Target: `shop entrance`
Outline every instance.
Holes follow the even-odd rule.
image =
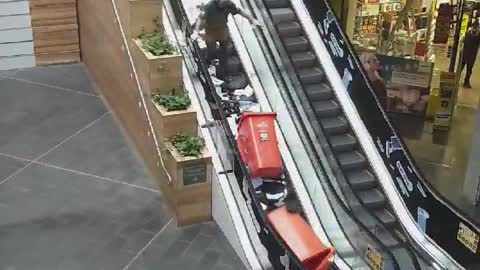
[[[399,132],[426,178],[438,191],[459,208],[470,214],[480,222],[480,212],[472,205],[473,201],[464,196],[464,182],[467,177],[474,177],[466,173],[470,159],[479,157],[471,157],[471,149],[480,149],[480,145],[472,144],[473,133],[480,125],[475,118],[480,96],[480,68],[477,60],[470,80],[471,88],[464,82],[466,70],[462,70],[463,49],[469,34],[477,23],[480,10],[480,1],[462,0],[350,0],[348,7],[355,10],[355,20],[344,19],[344,28],[347,32],[372,85],[390,118]],[[477,53],[473,55],[469,50],[467,53],[470,58],[475,58]],[[452,58],[458,59],[452,62]]]

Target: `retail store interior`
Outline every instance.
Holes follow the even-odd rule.
[[[344,1],[343,6],[336,1],[332,1],[338,16],[344,22],[343,26],[356,50],[359,55],[373,53],[377,56],[379,63],[378,73],[389,73],[390,64],[405,58],[405,65],[425,64],[430,67],[419,95],[411,94],[411,109],[405,104],[387,102],[386,107],[388,114],[428,182],[452,203],[476,220],[480,222],[480,209],[472,199],[465,195],[465,179],[475,177],[467,173],[478,159],[474,149],[478,148],[474,140],[474,131],[480,124],[476,115],[480,99],[480,69],[476,61],[470,80],[471,88],[464,85],[466,69],[460,70],[465,34],[477,20],[480,3],[476,1],[395,1],[365,1],[361,3],[353,1]],[[441,72],[449,72],[449,67],[454,73],[453,90],[445,107],[439,104],[447,100],[439,96],[443,82]],[[393,77],[387,77],[387,99],[394,98],[400,92]],[[405,22],[395,31],[391,30],[406,5],[410,5]],[[464,4],[460,27],[456,23],[459,4]],[[456,61],[452,69],[452,48],[456,45]],[[446,125],[441,123],[441,117],[452,118]],[[422,78],[412,78],[411,85],[417,84]],[[355,21],[349,16],[355,7]],[[415,110],[415,98],[422,111]],[[398,61],[398,71],[403,71],[401,65]],[[458,44],[453,43],[458,37]],[[425,103],[420,105],[422,98]],[[385,45],[391,40],[391,45]]]

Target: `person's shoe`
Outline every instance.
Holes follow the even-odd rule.
[[[463,87],[466,88],[472,88],[469,82],[464,82]]]

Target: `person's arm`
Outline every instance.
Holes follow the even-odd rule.
[[[255,24],[257,22],[255,18],[253,18],[253,16],[241,8],[238,8],[238,14],[243,17],[247,19],[251,24]]]
[[[236,15],[237,14],[245,18],[252,24],[258,26],[260,26],[260,23],[248,12],[239,7],[237,7],[234,3],[230,1],[230,6],[229,4],[230,11],[232,15]]]
[[[198,17],[195,23],[194,29],[193,30],[193,34],[192,32],[191,37],[194,41],[195,40],[199,37],[199,33],[201,29],[204,24],[205,19],[204,16],[204,12],[202,11]]]
[[[204,23],[204,14],[205,13],[201,12],[198,18],[197,18],[195,26],[194,31],[199,32],[201,29],[201,27]]]

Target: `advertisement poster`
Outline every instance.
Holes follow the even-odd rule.
[[[405,113],[423,117],[425,116],[429,98],[430,86],[433,70],[433,64],[429,63],[389,56],[381,55],[376,55],[379,62],[380,75],[386,86],[386,92],[387,96],[385,109],[389,112]]]
[[[448,129],[450,124],[453,111],[454,96],[456,92],[456,74],[448,72],[441,72],[440,77],[440,89],[439,93],[440,99],[440,107],[435,115],[434,124],[434,128],[439,129]]]

